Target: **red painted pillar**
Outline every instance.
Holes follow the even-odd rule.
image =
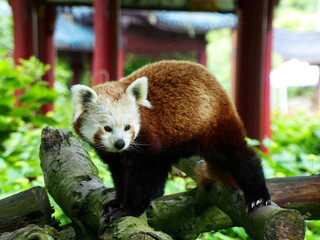
[[[31,7],[28,1],[22,0],[9,0],[12,9],[13,15],[13,19],[14,25],[13,23],[14,45],[14,59],[15,65],[19,65],[19,58],[25,59],[29,59],[33,52],[32,45],[32,26]],[[21,91],[16,91],[15,94],[17,98],[22,95]]]
[[[237,48],[236,65],[235,69],[236,73],[235,88],[235,104],[240,116],[244,123],[248,137],[260,140],[262,139],[262,96],[263,90],[265,41],[267,20],[267,12],[268,0],[239,0],[237,34]]]
[[[46,72],[42,79],[48,83],[48,87],[54,87],[54,71],[55,67],[56,53],[54,45],[54,34],[56,15],[56,6],[45,5],[40,3],[37,7],[38,13],[37,21],[38,29],[38,47],[37,51],[38,57],[40,61],[51,66],[50,70]],[[44,114],[55,109],[53,104],[43,105],[42,110]]]
[[[118,52],[118,70],[117,75],[118,73],[117,78],[118,76],[117,80],[123,77],[124,77],[124,69],[125,55],[125,51],[124,47],[121,47]]]
[[[268,4],[267,21],[266,41],[265,46],[265,53],[264,76],[263,93],[262,122],[262,140],[266,138],[271,138],[271,115],[270,108],[271,110],[270,103],[270,74],[272,66],[271,53],[272,55],[272,39],[273,27],[272,29],[273,13],[274,7],[276,4],[275,0],[269,0]],[[268,149],[262,145],[262,150],[267,153]]]
[[[207,66],[207,62],[206,47],[206,43],[205,43],[203,48],[198,52],[199,56],[198,57],[198,62],[203,65],[206,66]]]
[[[94,19],[95,43],[94,49],[93,70],[93,84],[95,85],[106,81],[118,79],[118,59],[118,48],[119,20],[118,22],[119,14],[119,0],[94,0],[94,6],[95,10]]]
[[[30,5],[27,1],[23,0],[9,0],[10,6],[11,4],[13,14],[14,30],[14,55],[15,65],[19,64],[18,60],[21,58],[27,59],[31,56],[33,51],[32,48],[32,27],[31,10]]]

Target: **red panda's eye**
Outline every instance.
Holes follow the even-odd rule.
[[[112,130],[112,128],[108,126],[105,126],[104,129],[106,132],[111,132]]]
[[[126,125],[124,129],[126,131],[130,130],[131,126],[130,125]]]

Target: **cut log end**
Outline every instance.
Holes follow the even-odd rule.
[[[297,210],[287,210],[285,211],[280,211],[273,215],[269,220],[266,225],[265,231],[265,235],[266,239],[270,240],[285,239],[303,240],[305,235],[305,223],[302,217]]]
[[[65,138],[72,136],[72,133],[63,129],[55,129],[49,126],[47,126],[42,130],[41,139],[41,144],[42,142],[41,148],[45,149],[43,150],[48,150],[52,148],[61,144]]]

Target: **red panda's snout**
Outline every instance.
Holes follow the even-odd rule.
[[[95,142],[94,146],[99,146],[100,150],[103,150],[107,152],[120,152],[132,148],[133,142],[135,138],[135,133],[134,129],[137,127],[135,126],[131,128],[133,129],[128,130],[124,130],[123,127],[117,128],[113,128],[113,130],[109,132],[102,132],[97,142]]]
[[[119,141],[118,139],[115,143],[115,147],[119,150],[123,149],[124,145],[125,147],[125,143],[121,138]]]

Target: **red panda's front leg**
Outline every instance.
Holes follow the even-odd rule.
[[[108,164],[109,170],[110,171],[112,176],[115,189],[115,199],[112,200],[103,205],[101,209],[101,215],[105,215],[114,210],[115,209],[121,208],[123,206],[124,196],[124,185],[125,187],[124,178],[124,174],[123,163],[122,165],[119,161],[115,161]]]
[[[133,216],[137,217],[141,215],[147,208],[155,197],[159,197],[163,194],[163,190],[170,166],[165,167],[162,165],[159,166],[154,159],[149,161],[148,160],[135,164],[129,165],[131,166],[125,169],[124,178],[124,196],[123,205],[119,208],[114,209],[108,212],[104,211],[106,213],[103,217],[105,222],[112,222],[122,217],[127,216]]]

